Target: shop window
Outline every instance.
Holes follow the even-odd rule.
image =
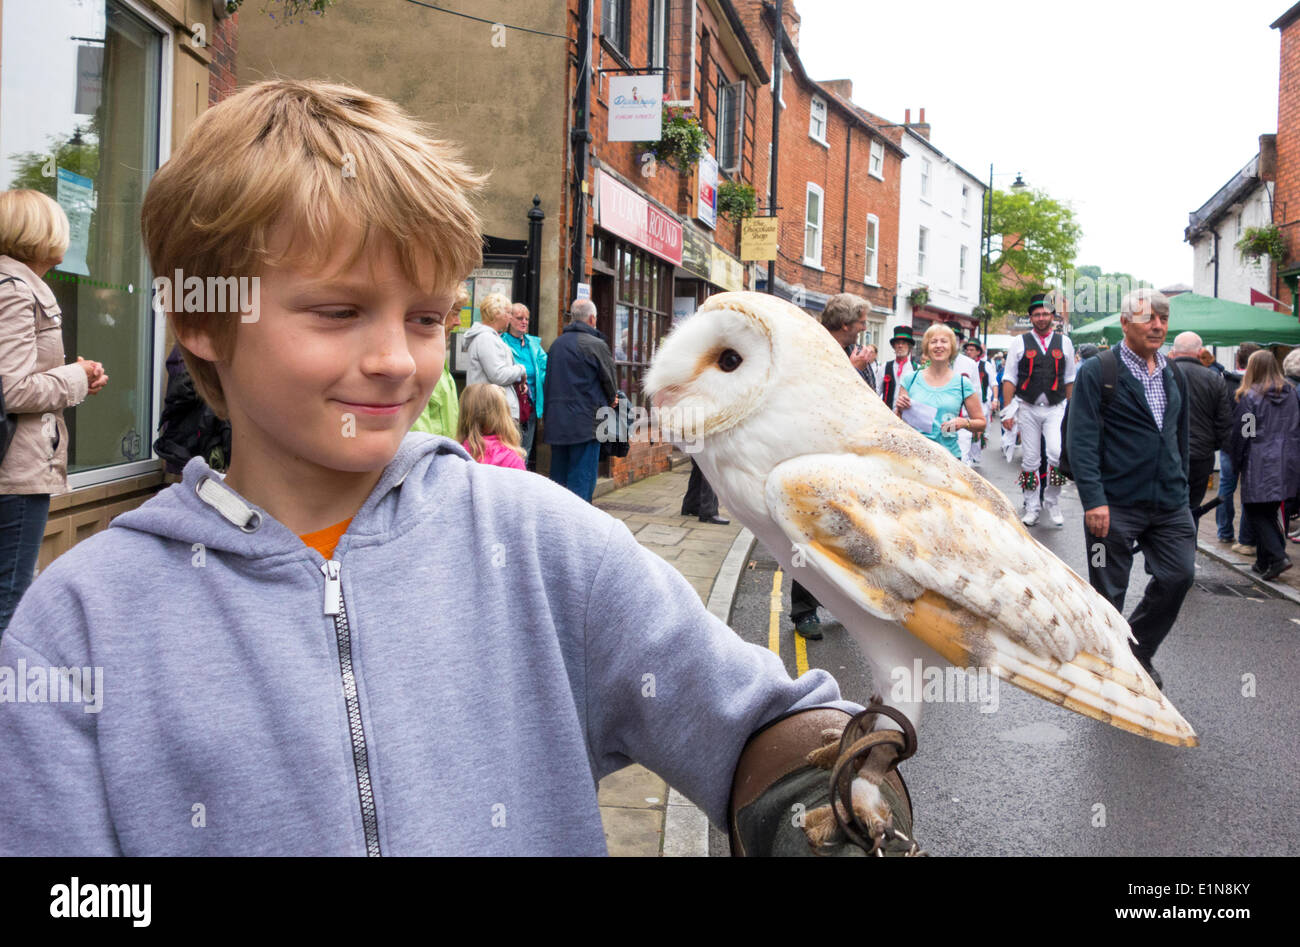
[[[609,342],[614,356],[617,387],[628,395],[634,405],[641,405],[640,380],[647,370],[660,342],[671,328],[672,266],[645,251],[625,243],[612,241],[615,275],[614,309],[610,326]]]
[[[158,162],[165,131],[160,113],[165,31],[125,0],[4,0],[0,62],[0,187],[38,189],[55,199],[69,215],[72,240],[62,263],[45,275],[63,312],[63,341],[69,362],[79,355],[103,362],[112,379],[102,393],[65,413],[70,434],[69,470],[73,487],[152,470],[155,406],[159,398],[162,327],[152,310],[151,276],[140,233],[141,203]]]

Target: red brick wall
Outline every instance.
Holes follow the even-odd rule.
[[[1274,221],[1279,227],[1288,244],[1287,264],[1294,263],[1300,256],[1300,151],[1300,20],[1296,20],[1281,31],[1281,53],[1278,107],[1277,150],[1277,178],[1274,203]],[[1290,292],[1279,279],[1276,296],[1290,303]]]
[[[796,67],[783,76],[781,128],[777,202],[781,224],[777,277],[813,292],[832,294],[844,291],[862,295],[876,305],[892,309],[896,290],[901,156],[887,144],[883,182],[868,173],[872,137],[866,128],[852,119],[835,96],[802,79]],[[803,265],[807,184],[815,184],[823,190],[823,225],[821,269]],[[760,19],[761,0],[738,0],[737,6],[759,50],[771,50],[775,38],[767,20]],[[879,217],[877,287],[868,287],[864,281],[867,214]],[[809,131],[813,95],[827,101],[827,147],[811,137]],[[772,113],[771,86],[766,86],[758,100],[758,131],[764,144],[771,141]],[[771,177],[767,146],[763,146],[756,170],[761,198]],[[845,158],[849,161],[849,187],[845,190]],[[847,230],[844,216],[846,199],[848,203]]]
[[[593,74],[590,129],[593,137],[588,177],[589,187],[594,190],[597,166],[617,172],[645,194],[685,219],[691,219],[695,177],[659,163],[653,176],[643,175],[642,150],[633,142],[608,142],[608,77],[619,73]],[[700,120],[709,142],[708,150],[716,156],[717,118],[717,81],[732,82],[743,77],[742,65],[731,62],[717,37],[720,26],[706,4],[697,1],[693,77],[695,100],[692,110]],[[632,0],[630,5],[628,54],[626,63],[601,42],[602,1],[595,0],[593,13],[592,70],[649,66],[649,0]],[[667,470],[672,449],[668,444],[651,444],[645,439],[633,442],[627,458],[610,458],[609,473],[619,487]],[[738,179],[755,184],[756,158],[767,161],[767,140],[756,125],[761,91],[751,81],[746,84],[744,144]],[[739,226],[719,218],[713,242],[736,255],[739,250]],[[591,237],[594,233],[594,209],[589,202],[586,221],[587,249],[587,273],[591,273]],[[569,0],[571,32],[576,38],[578,28],[578,0]],[[570,68],[570,96],[577,87],[577,63]],[[567,234],[570,224],[566,206],[561,222]],[[761,194],[764,188],[760,182],[755,189]],[[720,172],[720,183],[729,176]],[[566,290],[566,299],[572,296],[571,288]]]
[[[235,15],[216,22],[210,47],[212,57],[209,67],[209,105],[214,105],[236,90],[237,13]]]

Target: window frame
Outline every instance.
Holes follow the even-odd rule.
[[[969,254],[967,245],[963,244],[959,246],[959,264],[958,287],[959,291],[965,291],[968,271],[967,267]]]
[[[929,228],[922,225],[918,230],[918,258],[917,273],[918,277],[925,277],[925,266],[928,254],[928,246]]]
[[[600,33],[602,41],[625,61],[630,63],[630,24],[631,0],[603,0],[602,4]]]
[[[920,190],[919,192],[921,199],[929,203],[931,198],[930,187],[932,175],[932,162],[927,158],[922,155],[920,169]]]
[[[715,145],[720,170],[730,174],[739,171],[743,162],[744,124],[745,116],[746,84],[744,78],[733,82],[721,84],[718,91],[717,125],[715,139]],[[724,115],[724,104],[728,102],[728,94],[734,94],[735,98],[728,107],[736,112],[735,124],[728,143],[731,154],[723,150]],[[730,157],[731,161],[723,160]]]
[[[824,189],[813,182],[806,182],[806,193],[804,224],[805,237],[803,251],[803,264],[821,269],[822,265],[821,260],[823,248],[825,215]],[[809,199],[814,192],[818,199],[818,219],[815,225],[809,221]],[[807,252],[808,248],[808,233],[811,228],[815,231],[816,251],[816,257],[810,257]]]
[[[865,250],[866,257],[870,262],[869,267],[864,268],[864,281],[867,285],[879,286],[878,275],[880,232],[878,215],[868,213],[866,221]],[[874,234],[874,247],[872,239]]]
[[[970,184],[962,182],[961,187],[961,221],[969,223],[970,199]]]
[[[647,63],[652,68],[662,68],[666,71],[668,67],[669,45],[670,0],[649,0],[649,19],[647,43]],[[658,40],[658,49],[655,48]]]
[[[885,150],[883,142],[877,139],[873,139],[871,143],[869,163],[869,175],[881,181],[885,181]],[[879,166],[879,172],[875,167],[878,162]]]
[[[810,101],[810,112],[809,137],[823,145],[829,147],[828,137],[829,119],[829,106],[827,101],[821,97],[814,95]],[[822,136],[813,133],[813,124],[818,104],[820,104],[822,112]]]

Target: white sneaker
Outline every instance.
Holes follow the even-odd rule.
[[[1037,525],[1040,516],[1041,510],[1037,508],[1032,509],[1027,509],[1022,516],[1022,523],[1026,526],[1031,527]]]
[[[1064,525],[1063,517],[1058,506],[1054,504],[1049,504],[1046,508],[1052,523],[1056,526],[1060,527]]]

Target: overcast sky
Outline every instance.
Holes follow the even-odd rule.
[[[1182,237],[1189,217],[1258,152],[1258,135],[1277,131],[1279,33],[1270,26],[1295,0],[1096,0],[1088,5],[1036,0],[930,0],[923,4],[891,4],[853,0],[795,0],[802,18],[799,55],[814,79],[852,78],[855,102],[900,123],[905,109],[926,108],[935,147],[985,181],[992,162],[997,188],[1006,189],[1020,170],[1027,183],[1073,205],[1084,233],[1077,263],[1131,274],[1159,286],[1192,281],[1192,250]]]

